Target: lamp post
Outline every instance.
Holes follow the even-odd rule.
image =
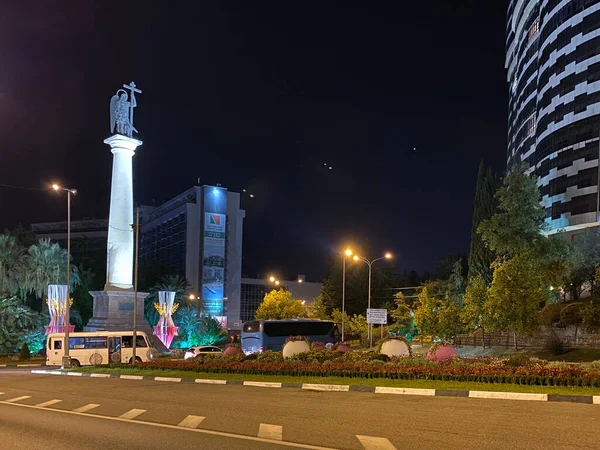
[[[346,257],[352,256],[352,252],[349,248],[344,251],[343,257],[343,270],[342,293],[342,306],[341,337],[342,342],[345,342],[345,326],[344,328],[345,320],[345,287],[346,265]]]
[[[387,252],[384,256],[377,258],[373,260],[368,260],[367,258],[356,255],[354,255],[353,260],[357,261],[361,261],[368,265],[368,309],[372,308],[371,307],[371,289],[372,269],[372,265],[377,261],[384,259],[391,259],[392,257],[391,253]],[[372,324],[368,323],[368,334],[370,346],[370,349],[372,349]]]
[[[71,367],[71,364],[69,352],[69,342],[70,320],[70,255],[71,215],[71,194],[75,194],[78,192],[74,189],[63,188],[56,184],[52,184],[52,189],[58,191],[62,190],[67,192],[67,258],[66,275],[67,295],[64,320],[65,324],[64,349],[64,355],[62,359],[62,369]]]

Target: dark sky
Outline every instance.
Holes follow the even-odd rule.
[[[299,273],[320,280],[335,252],[347,242],[357,242],[372,258],[389,249],[398,255],[397,268],[432,269],[440,256],[467,251],[477,166],[482,158],[500,172],[505,160],[507,93],[504,65],[505,1],[337,2],[136,2],[106,1],[5,2],[0,20],[0,183],[39,189],[55,180],[80,191],[73,205],[73,218],[107,217],[112,156],[103,139],[109,136],[109,99],[123,83],[134,80],[144,93],[138,97],[135,124],[144,143],[134,158],[136,203],[157,205],[196,184],[221,184],[231,190],[252,192],[256,198],[245,197],[244,272],[251,275],[273,271],[292,277]],[[0,228],[45,221],[65,220],[66,201],[52,192],[0,188]]]

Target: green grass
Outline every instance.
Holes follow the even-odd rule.
[[[305,377],[237,374],[220,374],[171,370],[127,369],[100,367],[85,367],[71,370],[86,373],[96,373],[169,377],[182,378],[196,378],[247,381],[258,381],[292,383],[302,383],[377,386],[408,388],[439,389],[468,390],[554,394],[571,395],[600,395],[600,388],[593,388],[548,386],[537,386],[506,384],[494,384],[471,382],[421,380],[395,380],[382,378],[376,379],[365,379],[334,377]]]
[[[24,361],[14,361],[7,359],[0,359],[0,365],[10,365],[10,366],[26,364],[44,364],[46,359],[42,358],[31,358],[30,360]]]

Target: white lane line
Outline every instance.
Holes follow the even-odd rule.
[[[120,418],[124,419],[128,419],[130,420],[135,418],[147,411],[148,410],[142,409],[131,409],[131,410],[119,416]]]
[[[100,406],[99,404],[88,404],[73,410],[74,412],[83,413],[92,409],[96,408]]]
[[[282,440],[282,426],[269,424],[260,423],[258,437],[263,438],[275,440]]]
[[[5,402],[10,403],[14,402],[18,402],[18,401],[26,399],[31,398],[31,396],[22,396],[14,398],[6,400],[5,401]]]
[[[41,407],[47,407],[58,403],[62,401],[62,400],[57,399],[53,399],[36,405],[34,406]]]
[[[206,417],[193,415],[188,415],[185,419],[178,424],[179,427],[194,428],[192,429],[197,428],[200,424],[205,418]]]
[[[358,438],[365,450],[397,450],[395,446],[393,446],[389,440],[384,438],[368,436],[360,435],[356,435],[357,439]]]
[[[8,406],[41,410],[54,414],[55,413],[61,414],[74,415],[102,420],[121,422],[143,426],[183,431],[186,432],[193,432],[201,434],[248,441],[275,444],[284,447],[298,448],[312,450],[339,450],[334,448],[311,445],[286,441],[280,441],[251,436],[198,428],[194,429],[153,422],[141,421],[131,421],[117,417],[113,417],[90,413],[81,413],[76,411],[72,411],[57,409],[47,409],[41,408],[31,405],[16,403],[8,403],[0,400],[0,404],[8,405]]]

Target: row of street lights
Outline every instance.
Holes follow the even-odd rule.
[[[345,339],[344,321],[345,311],[345,288],[346,258],[352,256],[353,261],[361,261],[368,265],[368,309],[371,309],[371,291],[372,269],[372,265],[377,261],[385,259],[389,260],[392,258],[392,254],[388,252],[378,258],[369,261],[367,258],[354,254],[351,249],[347,248],[343,254],[343,274],[342,297],[342,343]],[[368,324],[368,333],[370,348],[372,348],[372,324]]]

